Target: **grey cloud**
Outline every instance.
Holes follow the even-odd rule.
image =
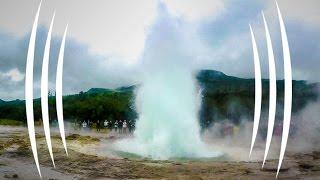
[[[95,55],[90,52],[87,46],[79,43],[73,39],[67,38],[66,43],[64,65],[64,94],[76,93],[94,87],[102,87],[115,88],[120,86],[134,83],[134,70],[122,65],[121,62],[111,58]],[[18,38],[5,33],[0,33],[0,72],[5,73],[12,69],[17,68],[21,73],[25,74],[25,69],[27,52],[27,48],[29,40],[29,33],[21,38]],[[47,28],[41,25],[38,29],[34,65],[34,91],[35,97],[39,97],[42,60],[45,41],[47,34]],[[5,79],[1,79],[0,86],[0,99],[9,99],[24,98],[24,80],[18,82],[14,82],[7,78]],[[54,36],[52,39],[50,56],[49,75],[49,88],[53,91],[55,85],[56,65],[61,41],[61,37]]]
[[[251,44],[248,24],[252,23],[256,35],[261,56],[262,72],[264,77],[268,77],[268,73],[267,52],[261,11],[270,8],[267,3],[245,0],[229,0],[225,12],[211,21],[200,24],[200,27],[194,36],[188,36],[188,32],[194,30],[193,24],[183,24],[183,20],[168,17],[171,24],[166,24],[166,19],[161,23],[155,23],[155,25],[165,29],[167,25],[173,26],[176,22],[179,25],[177,30],[178,34],[185,33],[189,39],[188,43],[181,42],[180,44],[184,44],[189,51],[193,53],[191,57],[187,54],[184,56],[191,61],[185,65],[199,68],[214,69],[225,72],[225,73],[242,77],[253,77],[254,73]],[[138,83],[141,74],[147,67],[140,61],[135,65],[122,64],[124,61],[111,57],[96,55],[90,51],[90,47],[80,43],[76,39],[67,38],[65,54],[64,79],[64,93],[69,94],[74,93],[94,87],[102,87],[113,88],[124,85],[129,85]],[[303,79],[311,81],[319,81],[320,74],[318,69],[320,54],[319,52],[320,42],[319,28],[305,24],[300,21],[288,17],[285,10],[283,14],[286,23],[292,57],[292,62],[294,79]],[[21,37],[17,37],[7,33],[0,32],[0,73],[5,73],[15,68],[24,74],[29,37],[29,33]],[[283,66],[280,31],[276,11],[265,13],[269,24],[276,57],[277,69],[277,74],[279,79],[283,78]],[[1,78],[0,85],[0,99],[8,99],[23,98],[24,94],[24,81],[14,82],[7,78]],[[38,32],[35,65],[35,95],[39,95],[40,78],[43,50],[47,32],[46,26],[40,26]],[[52,50],[50,60],[50,89],[54,89],[56,65],[58,50],[60,45],[61,37],[54,36],[52,40]],[[151,44],[156,43],[159,33],[150,33],[146,40],[146,48],[155,46],[148,46]],[[181,53],[181,49],[177,49],[174,43],[169,44],[171,54]],[[171,39],[177,38],[176,41],[185,40],[173,34]],[[158,49],[148,49],[148,52],[153,51],[160,53]],[[161,7],[158,14],[165,13]],[[151,31],[159,27],[153,27],[149,29]]]
[[[282,45],[280,33],[279,24],[275,3],[271,7],[275,8],[270,12],[270,3],[232,0],[229,5],[228,10],[217,19],[207,24],[204,24],[200,30],[203,42],[207,43],[208,46],[211,47],[212,53],[207,55],[206,61],[204,65],[205,67],[224,71],[225,73],[242,77],[254,77],[253,54],[252,56],[251,38],[249,32],[249,22],[253,27],[257,41],[260,54],[262,73],[264,78],[268,78],[268,68],[267,51],[263,21],[261,13],[262,10],[268,10],[266,16],[269,26],[271,32],[276,60],[277,70],[277,79],[283,79],[283,68]],[[289,18],[286,9],[291,7],[282,7],[280,2],[280,8],[285,10],[282,13],[287,27],[287,31],[291,50],[292,66],[294,79],[300,79],[307,80],[312,82],[316,81],[320,81],[318,70],[320,55],[318,50],[320,46],[319,28],[305,23],[302,23],[300,19]]]

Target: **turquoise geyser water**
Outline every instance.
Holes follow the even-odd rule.
[[[136,93],[136,109],[139,114],[133,139],[122,140],[116,144],[118,150],[124,151],[155,159],[166,159],[183,157],[187,158],[214,157],[220,155],[220,153],[209,151],[201,140],[198,119],[198,113],[201,100],[194,76],[193,77],[194,67],[192,64],[197,57],[193,54],[197,50],[189,46],[197,43],[188,31],[190,27],[170,17],[164,8],[160,9],[160,15],[150,32],[146,41],[145,50],[142,59],[143,72],[142,75],[142,82]]]
[[[137,122],[136,126],[135,137],[134,139],[127,140],[120,142],[121,146],[121,150],[137,154],[155,159],[165,159],[181,157],[213,157],[220,154],[208,151],[200,138],[199,131],[200,133],[197,117],[199,102],[199,96],[197,96],[195,82],[190,72],[176,69],[170,73],[166,72],[161,72],[155,73],[152,77],[148,78],[140,88],[137,93],[136,101],[140,118]]]

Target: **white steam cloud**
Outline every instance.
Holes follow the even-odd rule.
[[[194,75],[192,66],[185,66],[190,63],[198,56],[192,47],[192,33],[185,31],[184,24],[173,19],[167,13],[163,13],[154,25],[147,40],[145,51],[142,58],[142,64],[145,68],[142,77],[142,84],[139,88],[136,95],[136,105],[139,116],[136,126],[135,139],[127,140],[119,143],[120,149],[129,152],[156,159],[167,159],[177,157],[214,157],[221,154],[213,151],[209,151],[201,140],[199,123],[198,118],[198,113],[200,105],[200,99]]]

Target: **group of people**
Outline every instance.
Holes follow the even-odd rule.
[[[105,120],[103,124],[105,128],[111,129],[111,131],[112,131],[125,134],[129,132],[129,125],[126,120],[116,120],[113,124],[107,120]]]
[[[112,123],[111,121],[105,120],[103,122],[99,120],[97,120],[96,123],[96,130],[99,131],[103,128],[108,129],[109,129],[114,132],[126,134],[127,133],[132,131],[130,130],[134,127],[128,127],[131,125],[126,121],[128,120],[117,120]],[[93,122],[89,120],[84,120],[81,125],[83,129],[90,128],[94,127],[93,126]],[[133,126],[132,123],[131,126]]]

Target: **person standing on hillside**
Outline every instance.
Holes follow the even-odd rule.
[[[86,121],[83,121],[82,126],[83,130],[84,129],[88,126],[87,125]]]
[[[127,123],[125,119],[122,126],[123,130],[123,133],[126,134],[127,132]]]
[[[130,123],[129,124],[129,132],[132,133],[134,132],[135,126],[133,122],[132,122]]]
[[[116,133],[118,130],[118,124],[117,119],[114,124],[114,129]]]
[[[104,128],[108,128],[109,123],[108,120],[105,120],[103,124],[104,124]]]
[[[96,126],[96,130],[99,131],[101,130],[100,124],[100,120],[97,120]]]
[[[87,123],[89,130],[91,127],[91,122],[89,118]]]
[[[118,129],[119,127],[119,134],[122,134],[122,120],[119,120]]]

